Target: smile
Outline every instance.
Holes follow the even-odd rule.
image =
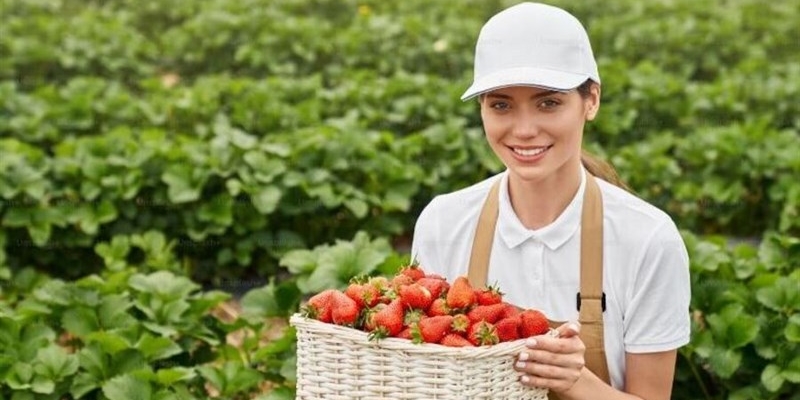
[[[512,150],[517,154],[524,157],[530,157],[538,155],[543,153],[552,147],[552,145],[548,146],[532,148],[524,148],[512,147]]]

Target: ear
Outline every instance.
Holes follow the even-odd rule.
[[[592,121],[596,116],[599,110],[600,105],[601,91],[600,85],[596,84],[592,84],[590,88],[590,93],[588,97],[584,100],[585,108],[585,117],[587,121]]]

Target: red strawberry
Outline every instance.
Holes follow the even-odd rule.
[[[414,279],[409,276],[400,274],[393,277],[391,281],[391,286],[394,291],[399,293],[399,288],[414,283]]]
[[[430,292],[425,287],[415,283],[408,285],[400,286],[398,293],[399,297],[408,308],[411,308],[423,310],[427,310],[433,300]]]
[[[412,281],[417,281],[422,278],[426,276],[425,272],[420,268],[418,264],[413,263],[409,265],[402,268],[399,273],[400,274],[408,276],[414,280]]]
[[[500,342],[504,342],[511,341],[519,339],[519,327],[521,323],[521,317],[518,313],[518,315],[513,316],[499,320],[495,325],[496,330],[498,338]]]
[[[449,289],[449,284],[445,280],[426,277],[417,281],[418,284],[426,288],[430,293],[433,299],[437,299],[438,298]]]
[[[506,308],[506,306],[502,304],[498,303],[499,304],[487,305],[479,305],[474,308],[467,313],[468,318],[473,322],[478,322],[483,320],[490,323],[494,323],[499,320],[501,315]]]
[[[524,338],[543,334],[549,331],[549,324],[547,318],[540,311],[529,309],[528,310],[524,310],[520,313],[521,321],[520,330],[519,328],[520,337]]]
[[[304,314],[309,318],[317,319],[322,322],[328,323],[332,322],[332,295],[338,291],[333,289],[329,289],[312,296],[306,304]]]
[[[380,292],[375,286],[368,284],[351,283],[345,291],[344,293],[350,298],[354,300],[361,308],[374,306],[379,302],[380,296]]]
[[[450,309],[447,305],[445,299],[441,298],[436,298],[432,303],[428,310],[428,316],[450,315]]]
[[[451,334],[445,335],[439,343],[445,346],[456,347],[475,347],[470,341],[463,337],[457,334]]]
[[[446,296],[447,304],[451,309],[465,309],[475,304],[476,296],[473,288],[465,276],[459,276],[454,282],[448,291]]]
[[[453,316],[436,316],[422,319],[417,324],[412,327],[412,336],[415,343],[438,343],[447,334],[452,330]]]
[[[477,303],[481,305],[489,305],[501,303],[503,294],[494,286],[490,286],[485,288],[479,289],[477,291]]]
[[[373,332],[377,327],[374,323],[374,315],[382,310],[387,307],[387,303],[378,303],[377,305],[371,308],[366,309],[364,319],[363,330],[367,332]]]
[[[374,339],[397,336],[404,329],[404,310],[402,301],[397,298],[380,310],[371,315],[371,320],[369,324],[373,329],[370,336]]]
[[[412,329],[409,327],[405,327],[397,336],[397,338],[401,338],[411,340],[413,339],[412,334]]]
[[[418,309],[411,309],[406,311],[404,317],[404,325],[409,326],[419,321],[423,318],[427,317],[423,311]]]
[[[469,319],[466,314],[458,314],[453,317],[452,329],[454,332],[458,332],[465,333],[468,329],[472,323]]]
[[[358,318],[360,311],[361,310],[356,301],[352,299],[343,293],[336,290],[332,295],[332,301],[331,303],[332,307],[331,316],[333,323],[340,325],[351,325],[355,323]]]
[[[432,273],[427,273],[425,277],[427,278],[441,280],[445,280],[446,282],[446,278],[443,276],[438,274]]]
[[[467,339],[473,344],[477,346],[498,344],[499,340],[494,325],[485,321],[481,321],[470,326],[467,332]]]
[[[506,318],[519,314],[521,311],[521,309],[509,303],[505,302],[501,303],[504,304],[505,308],[502,313],[501,312],[500,319],[502,319]]]

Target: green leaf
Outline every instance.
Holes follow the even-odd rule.
[[[709,358],[709,364],[714,372],[720,377],[724,379],[730,378],[733,374],[738,369],[741,364],[742,354],[735,350],[722,348],[718,348],[713,352],[712,352]]]
[[[764,386],[771,392],[777,392],[783,384],[784,380],[779,367],[773,364],[769,364],[763,371],[761,375],[761,381]]]
[[[161,369],[156,372],[156,380],[160,385],[169,387],[180,381],[187,381],[193,379],[197,374],[193,368],[179,367],[169,368]]]
[[[296,285],[290,282],[285,282],[280,285],[276,285],[273,278],[269,284],[261,288],[250,290],[241,298],[241,304],[243,312],[242,316],[253,321],[271,317],[288,316],[300,301],[301,294]]]
[[[197,168],[187,163],[176,163],[170,165],[166,171],[162,174],[161,180],[168,185],[168,196],[171,202],[176,204],[185,203],[198,200],[205,182],[206,178],[202,172]]]
[[[296,397],[296,391],[291,388],[285,387],[278,387],[266,394],[263,394],[253,399],[254,400],[294,400]]]
[[[85,307],[77,307],[66,310],[62,316],[61,321],[62,324],[67,331],[79,337],[83,337],[95,331],[99,330],[99,322],[94,311]]]
[[[800,291],[796,289],[800,286],[800,282],[797,282],[789,277],[780,277],[773,286],[762,288],[756,292],[756,297],[760,303],[766,307],[779,312],[791,310],[796,310],[800,309]]]
[[[79,361],[75,355],[69,354],[62,348],[55,345],[52,345],[40,350],[37,354],[37,362],[34,367],[35,372],[51,381],[60,381],[66,377],[76,373],[79,366]],[[39,392],[42,393],[50,393],[48,392]]]
[[[800,314],[793,314],[788,320],[784,332],[785,337],[791,342],[800,342]]]
[[[103,394],[110,400],[150,400],[152,397],[152,389],[150,383],[136,378],[128,374],[115,377],[106,382],[102,387]]]
[[[87,373],[80,373],[74,378],[70,387],[69,392],[74,398],[79,399],[86,395],[88,393],[100,387],[100,381],[96,377],[91,374]]]
[[[712,314],[707,317],[707,320],[715,338],[716,343],[730,349],[737,349],[753,341],[758,335],[760,328],[756,319],[745,312],[744,307],[740,304],[732,304],[727,306],[718,314]]]
[[[18,390],[24,390],[31,387],[30,383],[34,375],[33,365],[22,362],[17,362],[12,367],[10,371],[5,378],[5,382],[11,389]]]
[[[357,218],[361,219],[367,216],[369,209],[368,204],[364,201],[360,199],[348,199],[344,201],[345,208],[346,206]]]
[[[150,362],[161,359],[167,358],[183,352],[183,349],[176,343],[170,339],[165,337],[154,337],[148,334],[144,334],[135,346],[144,356]]]
[[[282,196],[281,190],[275,186],[263,186],[256,189],[251,195],[251,201],[258,212],[265,215],[271,214],[276,208]]]
[[[289,250],[279,261],[280,265],[287,268],[292,274],[299,275],[304,275],[313,272],[317,264],[317,253],[305,249]]]
[[[199,285],[193,282],[186,277],[181,276],[177,276],[170,272],[166,271],[159,271],[149,275],[137,274],[132,276],[128,282],[129,286],[134,289],[141,292],[153,294],[165,300],[180,299],[188,297],[189,294],[200,288]]]
[[[795,356],[781,373],[784,378],[789,381],[796,384],[800,383],[800,356],[795,355]]]
[[[118,334],[111,331],[96,331],[85,336],[86,343],[96,343],[100,345],[104,352],[111,354],[117,353],[121,351],[132,347],[128,339]]]
[[[31,386],[31,390],[36,393],[43,394],[51,394],[55,389],[55,383],[52,379],[42,376],[38,375],[34,377]]]

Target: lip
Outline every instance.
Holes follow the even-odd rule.
[[[507,146],[513,157],[520,162],[527,163],[532,163],[537,162],[546,156],[553,145],[551,144],[544,146]],[[538,153],[530,155],[524,155],[519,153],[515,149],[524,150],[528,150],[545,149]]]

